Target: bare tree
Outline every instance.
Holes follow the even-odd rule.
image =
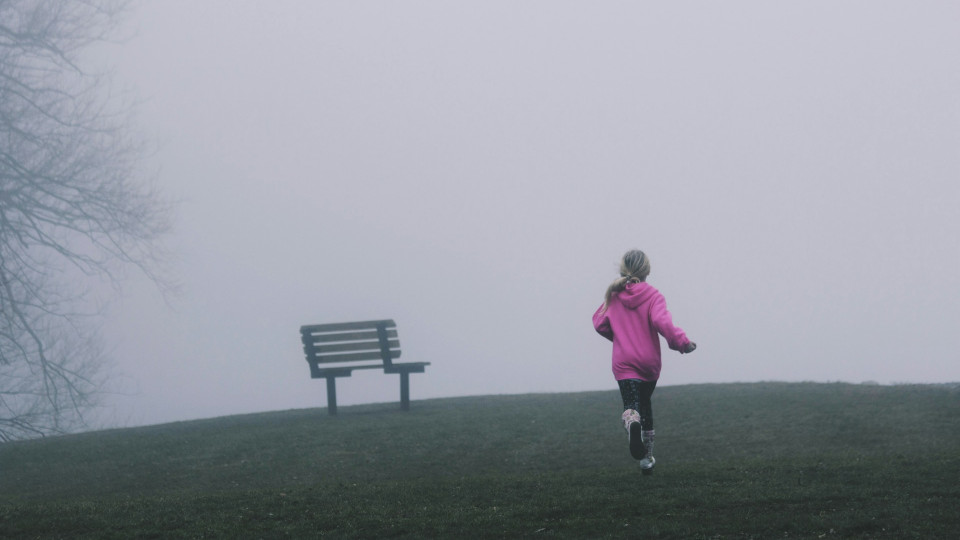
[[[157,274],[162,259],[159,241],[168,229],[169,207],[139,174],[145,149],[129,131],[128,106],[118,106],[105,76],[84,70],[80,53],[114,34],[128,5],[126,0],[0,0],[0,441],[67,432],[84,424],[84,413],[96,404],[103,388],[105,357],[95,325],[97,308],[89,305],[89,287],[96,282],[118,283],[120,269],[134,265],[162,284]]]

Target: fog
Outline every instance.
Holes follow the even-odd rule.
[[[311,380],[297,332],[301,324],[395,318],[405,360],[432,362],[425,373],[411,376],[411,398],[614,389],[609,343],[594,332],[590,320],[626,249],[641,248],[653,261],[649,281],[663,292],[675,320],[700,347],[690,356],[665,350],[661,385],[747,381],[947,382],[960,380],[960,363],[951,337],[960,325],[960,218],[960,69],[960,4],[951,1],[519,2],[359,2],[166,0],[136,3],[122,43],[103,48],[118,85],[142,98],[137,128],[159,143],[145,165],[168,197],[180,201],[169,246],[182,291],[165,298],[149,280],[131,271],[103,326],[116,373],[103,415],[107,425],[135,425],[250,412],[326,406],[324,380]],[[339,404],[399,401],[398,377],[370,370],[337,381]]]

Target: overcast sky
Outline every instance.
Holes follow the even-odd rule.
[[[399,325],[404,360],[432,362],[426,373],[411,376],[412,398],[614,389],[609,343],[594,332],[590,320],[626,249],[641,248],[653,259],[650,282],[664,293],[675,320],[700,347],[684,357],[665,348],[661,385],[742,381],[946,382],[960,380],[960,363],[953,338],[960,325],[960,63],[960,2],[944,1],[746,1],[712,2],[431,1],[157,0],[138,2],[125,30],[134,37],[107,51],[119,85],[143,98],[137,128],[161,144],[147,165],[168,197],[181,200],[170,242],[183,292],[166,300],[146,279],[131,274],[103,329],[115,356],[118,394],[108,396],[107,424],[133,425],[249,412],[326,406],[325,384],[310,377],[297,332],[301,324],[391,318]],[[398,401],[398,377],[368,370],[337,381],[340,404]]]

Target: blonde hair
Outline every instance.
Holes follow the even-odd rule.
[[[629,283],[637,283],[645,281],[650,272],[651,268],[649,259],[643,251],[636,250],[631,250],[624,254],[620,264],[620,277],[612,282],[605,293],[604,310],[608,306],[614,294],[624,290]]]

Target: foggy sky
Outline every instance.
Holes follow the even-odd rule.
[[[130,425],[248,412],[326,406],[324,381],[311,380],[298,338],[301,324],[391,318],[398,322],[404,360],[432,362],[426,373],[411,376],[412,399],[464,395],[614,389],[608,342],[594,333],[590,320],[626,249],[643,248],[653,260],[650,282],[664,293],[675,320],[700,347],[690,356],[665,350],[661,385],[741,381],[943,382],[960,380],[960,363],[951,337],[959,326],[960,196],[960,4],[951,1],[519,2],[163,1],[136,3],[124,43],[104,49],[120,85],[144,99],[137,126],[160,145],[147,164],[168,196],[181,201],[170,245],[183,292],[166,300],[144,277],[131,273],[104,326],[119,375],[105,415],[107,424]],[[340,404],[398,401],[398,377],[368,370],[337,382]]]

